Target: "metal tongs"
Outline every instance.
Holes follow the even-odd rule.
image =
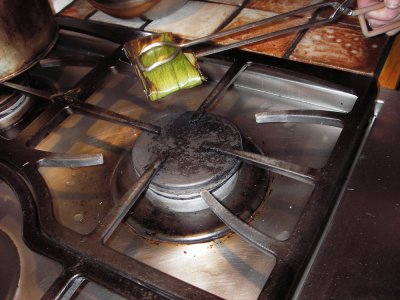
[[[207,42],[261,26],[285,18],[299,15],[303,13],[320,9],[331,9],[334,11],[327,17],[313,19],[307,23],[277,31],[268,33],[248,39],[235,42],[225,45],[215,46],[194,52],[196,57],[200,57],[209,55],[254,43],[278,36],[290,33],[333,22],[344,15],[349,16],[358,16],[362,32],[367,37],[375,36],[392,30],[400,27],[400,21],[394,22],[373,30],[369,30],[364,15],[369,12],[380,9],[384,7],[384,3],[380,3],[359,9],[353,10],[348,7],[353,0],[347,0],[342,3],[338,2],[324,2],[315,4],[254,22],[227,30],[219,32],[200,38],[178,44],[170,42],[155,42],[144,47],[141,50],[138,57],[132,57],[142,72],[147,72],[173,60],[184,48],[188,48],[202,43]],[[141,61],[141,57],[150,50],[161,46],[169,46],[175,48],[175,51],[167,57],[148,66],[144,66]]]

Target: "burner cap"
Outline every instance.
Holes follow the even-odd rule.
[[[158,201],[173,210],[182,212],[195,211],[207,208],[207,204],[199,197],[199,192],[205,189],[213,192],[216,197],[223,199],[233,188],[236,178],[235,174],[240,164],[238,159],[213,152],[203,150],[201,146],[203,142],[211,143],[221,146],[242,149],[242,141],[240,133],[236,126],[224,118],[213,115],[207,115],[204,119],[194,123],[189,121],[194,112],[187,112],[180,115],[174,114],[165,116],[156,124],[163,128],[162,134],[158,135],[147,133],[142,133],[135,144],[132,153],[132,158],[134,169],[139,176],[144,172],[145,168],[165,152],[169,153],[168,159],[152,181],[149,187],[147,195],[149,199]]]

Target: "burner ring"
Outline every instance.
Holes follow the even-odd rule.
[[[169,156],[162,168],[153,179],[146,196],[155,204],[176,212],[191,212],[203,210],[209,208],[199,195],[200,190],[208,190],[222,200],[231,192],[237,179],[237,171],[240,164],[240,160],[225,155],[203,150],[201,146],[203,142],[210,142],[220,145],[238,149],[242,149],[242,141],[240,133],[236,126],[226,119],[212,115],[208,115],[203,119],[195,123],[190,121],[193,112],[186,112],[181,115],[177,114],[167,115],[156,123],[164,129],[159,136],[143,132],[132,149],[132,162],[137,175],[142,175],[147,166],[164,152],[168,152]]]
[[[0,129],[4,129],[20,120],[30,108],[32,103],[30,96],[22,95],[18,94],[19,97],[16,97],[4,105],[4,110],[0,110]]]
[[[210,241],[223,236],[231,231],[209,208],[200,211],[190,212],[176,212],[162,206],[157,202],[149,200],[149,193],[145,193],[142,197],[139,198],[127,216],[126,222],[137,234],[146,239],[162,242],[179,243],[194,243]],[[245,221],[250,216],[254,215],[259,208],[266,201],[270,184],[272,179],[267,171],[250,164],[240,164],[237,174],[237,182],[231,192],[224,201],[224,205],[233,213]],[[117,202],[138,179],[138,176],[135,171],[131,162],[131,152],[127,152],[122,156],[115,169],[112,176],[111,187],[113,201]],[[244,150],[262,154],[261,149],[244,137],[243,140],[243,146]]]
[[[0,87],[0,131],[20,121],[27,111],[31,108],[32,104],[31,97],[24,94],[16,90],[5,87]],[[22,77],[17,80],[17,83],[26,84],[28,78]]]

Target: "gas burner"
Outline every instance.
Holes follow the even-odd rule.
[[[210,115],[196,123],[190,121],[193,112],[187,112],[181,115],[169,115],[164,117],[156,124],[164,129],[160,135],[144,133],[138,139],[132,151],[132,158],[134,169],[138,176],[142,175],[148,165],[164,152],[169,152],[169,157],[163,167],[157,174],[150,185],[147,194],[148,198],[153,201],[155,206],[163,206],[167,209],[176,212],[194,212],[209,208],[199,195],[200,191],[206,189],[222,200],[231,192],[237,179],[237,171],[240,163],[238,159],[206,151],[201,148],[202,142],[212,142],[218,145],[242,149],[242,141],[239,131],[234,124],[223,118]]]
[[[18,122],[30,108],[32,103],[31,98],[17,91],[2,87],[0,87],[0,129],[4,129]]]
[[[20,262],[13,260],[13,270],[5,280],[12,294],[17,283],[8,281],[10,276],[20,277],[15,294],[37,292],[43,299],[68,298],[111,298],[102,291],[114,292],[123,298],[240,299],[289,298],[295,293],[318,245],[324,228],[341,194],[359,149],[374,117],[375,80],[371,77],[321,69],[304,67],[250,54],[243,61],[241,52],[229,52],[226,57],[200,58],[199,63],[208,81],[193,89],[182,91],[162,102],[145,101],[140,80],[131,66],[125,63],[120,42],[111,43],[64,29],[53,52],[43,61],[27,73],[31,90],[35,89],[31,107],[23,117],[0,132],[0,178],[15,194],[12,204],[19,213],[12,224],[19,225],[14,236],[0,224],[17,248]],[[145,34],[136,30],[119,32],[107,27],[115,38],[130,40]],[[50,258],[49,262],[28,260],[34,253],[19,251],[27,247]],[[104,33],[95,24],[85,22],[79,32],[93,27],[93,33]],[[87,54],[95,53],[96,62],[87,65]],[[193,121],[193,110],[201,119]],[[11,207],[1,209],[9,216]],[[1,197],[5,205],[11,203],[7,198]],[[37,272],[31,273],[32,266],[37,266]],[[24,277],[28,285],[22,285]]]
[[[210,114],[200,121],[195,123],[190,121],[193,112],[187,112],[182,114],[174,114],[161,118],[158,124],[164,129],[160,135],[144,133],[137,140],[132,151],[132,158],[128,152],[120,161],[114,174],[113,187],[113,194],[115,202],[121,197],[143,173],[147,165],[154,161],[158,156],[167,151],[169,155],[167,160],[152,181],[144,197],[136,203],[134,209],[130,212],[127,222],[140,236],[153,240],[168,242],[191,243],[209,241],[224,235],[230,231],[209,208],[199,195],[200,191],[206,189],[210,191],[231,211],[239,217],[244,220],[253,215],[265,198],[269,184],[268,176],[266,171],[247,164],[242,164],[236,159],[209,151],[203,151],[202,143],[206,142],[238,148],[254,152],[262,153],[257,147],[241,136],[236,126],[224,118]]]

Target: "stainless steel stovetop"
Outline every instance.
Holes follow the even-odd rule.
[[[70,20],[58,20],[67,29],[61,30],[59,42],[47,58],[26,74],[33,87],[47,91],[47,95],[58,93],[58,97],[31,97],[28,113],[20,121],[1,130],[0,147],[0,206],[0,245],[13,254],[14,279],[9,281],[4,293],[12,299],[39,298],[107,299],[132,298],[150,299],[167,298],[200,298],[253,299],[269,297],[281,299],[292,295],[339,195],[373,112],[374,96],[374,80],[368,77],[234,51],[228,52],[224,56],[200,59],[201,69],[208,80],[201,86],[173,94],[158,102],[150,102],[145,98],[141,85],[132,68],[125,60],[118,42],[143,34],[89,23],[80,23],[77,30],[103,34],[115,32],[112,42],[68,30]],[[240,160],[239,174],[233,192],[227,196],[240,198],[244,210],[230,214],[217,205],[213,210],[206,208],[207,216],[218,223],[219,234],[215,235],[203,222],[202,211],[193,213],[162,210],[149,206],[150,201],[146,189],[160,170],[156,167],[140,177],[133,170],[131,152],[141,135],[152,131],[160,119],[197,110],[206,99],[206,113],[227,119],[238,128],[247,146],[242,152],[231,149],[206,150],[219,155],[224,151]],[[214,199],[203,192],[203,200]]]

